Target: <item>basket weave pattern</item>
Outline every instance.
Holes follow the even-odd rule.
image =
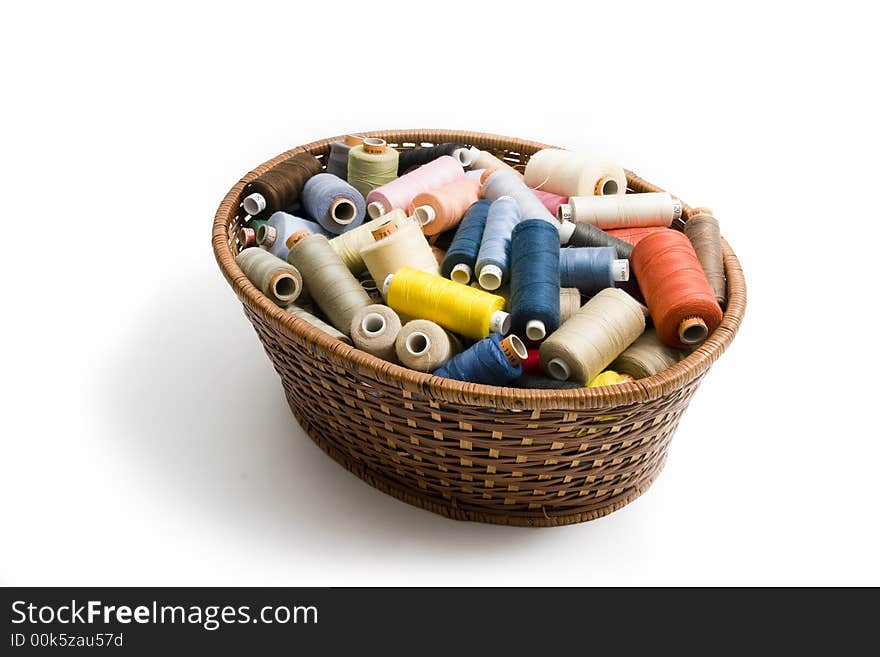
[[[250,283],[233,260],[239,248],[236,235],[241,222],[240,193],[247,182],[297,152],[307,151],[325,160],[335,137],[290,150],[250,172],[227,194],[214,217],[213,246],[218,263],[240,300],[283,384],[288,403],[303,429],[334,459],[373,486],[407,502],[452,518],[504,524],[546,526],[569,524],[601,517],[627,504],[648,488],[663,467],[673,432],[704,374],[734,338],[746,306],[745,282],[737,258],[725,242],[724,248],[729,300],[721,326],[690,356],[657,376],[609,387],[571,390],[523,390],[464,383],[408,370],[343,344],[274,305]],[[490,151],[515,166],[525,164],[530,154],[547,146],[534,142],[479,133],[435,130],[403,130],[362,133],[383,138],[399,149],[454,140]],[[627,171],[628,188],[635,192],[662,191]],[[686,222],[690,208],[684,204],[683,218]]]

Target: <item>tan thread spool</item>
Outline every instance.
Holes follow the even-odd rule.
[[[402,327],[400,319],[396,312],[387,306],[380,304],[372,304],[357,311],[351,321],[350,334],[355,346],[364,351],[378,357],[391,362],[395,362],[395,341]]]
[[[680,218],[682,211],[682,203],[667,192],[622,194],[592,196],[574,196],[569,198],[567,203],[560,204],[557,213],[558,220],[590,224],[604,230],[623,228],[656,227],[669,227],[674,220]]]
[[[665,345],[658,337],[655,330],[652,328],[647,330],[614,360],[610,368],[622,374],[626,374],[636,379],[644,378],[655,375],[672,366],[685,357],[686,352]]]
[[[283,307],[296,300],[303,291],[303,280],[301,274],[295,266],[287,263],[261,248],[252,247],[243,250],[236,257],[236,262],[251,282],[276,304]]]
[[[327,316],[331,324],[345,334],[350,330],[352,318],[358,310],[372,303],[371,298],[329,244],[327,239],[324,235],[308,233],[304,230],[293,234],[288,241],[291,245],[287,260],[305,274],[303,279],[310,296]]]
[[[709,208],[701,207],[692,209],[683,231],[692,244],[712,290],[719,304],[724,304],[726,300],[726,279],[724,270],[723,255],[719,223]]]
[[[337,236],[329,240],[330,245],[352,272],[358,274],[366,270],[366,266],[360,253],[361,249],[375,241],[372,234],[375,229],[390,221],[399,224],[409,221],[404,210],[396,209],[391,212],[377,219],[365,223],[358,227]]]
[[[298,317],[331,336],[349,345],[353,344],[351,339],[346,335],[324,321],[307,310],[295,304],[290,304],[285,309],[285,311]]]
[[[405,324],[400,331],[395,342],[395,350],[400,363],[407,367],[418,371],[427,372],[435,370],[461,351],[462,346],[458,338],[453,334],[446,331],[437,324],[428,320],[416,319]]]
[[[540,358],[545,371],[554,378],[561,380],[573,379],[586,384],[597,376],[645,330],[645,319],[640,306],[628,293],[616,288],[605,288],[598,293],[543,342],[540,348]]]
[[[560,322],[563,323],[576,313],[581,308],[581,295],[579,289],[575,288],[560,288]]]
[[[373,243],[362,248],[360,254],[374,281],[384,283],[388,276],[395,273],[402,267],[406,266],[439,276],[439,265],[430,246],[416,221],[390,222],[381,225],[372,231]]]

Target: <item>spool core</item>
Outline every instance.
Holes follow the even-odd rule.
[[[281,301],[291,301],[297,296],[298,290],[298,286],[296,281],[291,274],[281,271],[274,275],[270,280],[270,288],[275,296]]]
[[[386,330],[386,319],[379,313],[372,312],[365,315],[362,320],[361,326],[365,334],[373,337],[381,335]]]
[[[244,209],[249,215],[254,216],[262,212],[266,207],[266,201],[262,194],[255,192],[246,197],[243,202]]]
[[[387,298],[390,286],[394,277],[394,274],[389,274],[384,281],[382,291],[383,297]]]
[[[346,135],[345,139],[344,141],[346,145],[350,147],[354,147],[360,145],[364,143],[364,138],[360,136],[356,135]]]
[[[566,362],[560,358],[557,357],[550,360],[547,366],[548,372],[552,377],[558,380],[567,380],[570,375],[570,370]]]
[[[512,334],[501,340],[500,345],[502,351],[508,360],[512,367],[516,367],[527,358],[528,354],[525,345],[519,337]]]
[[[489,333],[497,333],[504,335],[508,333],[510,329],[510,314],[504,311],[494,311],[490,318]]]
[[[614,280],[620,282],[628,281],[630,277],[630,269],[629,260],[625,259],[615,259],[612,263],[612,272]]]
[[[678,335],[682,343],[689,345],[697,344],[705,340],[708,335],[708,329],[703,319],[699,317],[688,317],[681,321],[678,328]]]
[[[493,264],[486,264],[481,269],[478,276],[478,280],[481,287],[486,290],[496,290],[501,286],[503,277],[501,269],[497,266]]]
[[[619,190],[618,183],[613,179],[609,178],[601,179],[597,184],[596,189],[596,195],[613,195],[618,194]]]
[[[372,219],[377,219],[387,213],[384,206],[381,202],[375,201],[370,203],[367,207],[367,211],[369,215]]]
[[[256,239],[258,244],[267,248],[271,247],[277,238],[277,230],[275,227],[268,224],[263,224],[258,229],[256,233]]]
[[[476,158],[479,152],[477,148],[473,146],[469,148],[460,148],[455,150],[452,155],[461,163],[462,167],[466,168],[472,165]]]
[[[286,245],[290,250],[299,242],[310,235],[308,230],[303,229],[293,233],[287,238]]]
[[[570,203],[563,203],[565,204],[560,204],[557,210],[557,219],[560,221],[571,221],[572,217],[572,207]]]
[[[417,331],[408,335],[405,341],[405,347],[408,353],[414,356],[419,356],[428,352],[431,347],[431,341],[429,336],[423,332]]]
[[[425,205],[414,208],[413,215],[422,226],[426,225],[434,221],[436,217],[436,213],[433,207],[429,205]]]
[[[568,220],[560,219],[561,222],[558,227],[560,238],[560,243],[563,245],[567,245],[576,227],[576,224]]]
[[[453,267],[450,276],[453,281],[466,285],[470,282],[472,274],[471,267],[465,263],[459,263]]]
[[[529,340],[536,341],[542,340],[546,335],[546,329],[545,325],[541,320],[535,319],[531,319],[526,324],[526,335]]]
[[[378,155],[384,153],[387,147],[387,143],[385,140],[377,138],[365,138],[362,145],[364,152],[371,154]]]
[[[343,225],[348,225],[357,217],[357,209],[354,203],[347,198],[343,197],[335,198],[330,207],[330,215],[336,223]]]
[[[256,233],[252,228],[244,227],[238,231],[238,238],[240,245],[244,248],[250,247],[256,244]]]
[[[382,225],[371,231],[374,241],[378,241],[387,237],[397,232],[398,228],[397,223],[390,221]]]

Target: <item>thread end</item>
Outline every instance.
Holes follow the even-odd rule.
[[[625,282],[629,280],[630,276],[630,264],[628,259],[615,259],[612,263],[612,272],[614,280],[618,282]]]
[[[576,224],[567,220],[562,220],[558,227],[560,238],[560,243],[564,245],[568,244],[576,228]]]
[[[554,379],[561,380],[567,380],[570,376],[570,369],[565,361],[558,357],[550,360],[547,365],[548,372]]]
[[[266,207],[266,199],[262,194],[255,192],[245,198],[242,204],[244,209],[250,216],[254,216],[262,212]]]
[[[500,345],[502,351],[512,367],[516,367],[529,356],[525,345],[519,337],[512,334],[501,340]]]
[[[453,267],[450,276],[452,280],[458,283],[466,285],[470,282],[472,274],[472,269],[467,263],[459,263]]]
[[[490,319],[489,332],[492,333],[498,333],[505,336],[510,330],[510,314],[504,311],[494,311]]]
[[[543,321],[536,319],[531,319],[526,324],[526,335],[529,340],[535,341],[539,341],[546,337],[546,327]]]
[[[494,291],[501,287],[503,276],[501,269],[497,266],[492,264],[487,264],[482,267],[478,276],[478,280],[481,287],[486,290]]]
[[[708,336],[708,328],[702,318],[698,317],[688,317],[681,321],[678,328],[678,335],[682,343],[689,345],[693,345],[698,344],[705,340]]]
[[[384,206],[381,202],[375,201],[368,204],[367,211],[371,219],[377,219],[387,213]]]

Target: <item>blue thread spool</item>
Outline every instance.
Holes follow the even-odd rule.
[[[539,341],[557,329],[560,323],[560,260],[559,233],[553,225],[541,219],[528,219],[515,226],[511,238],[510,276],[511,280],[510,312],[513,332],[522,335],[533,341]]]
[[[568,247],[560,250],[559,266],[561,287],[576,287],[586,296],[593,296],[601,290],[610,287],[615,287],[615,282],[629,281],[629,261],[624,259],[616,259],[616,250],[612,247]]]
[[[351,185],[337,176],[329,173],[320,173],[313,176],[305,183],[301,196],[302,205],[307,214],[316,221],[326,230],[336,235],[357,227],[362,223],[366,214],[366,204],[362,195]]]
[[[502,340],[499,334],[493,333],[486,338],[477,342],[466,350],[455,356],[444,365],[433,372],[437,376],[473,383],[503,386],[512,382],[522,374],[522,362],[528,355],[524,343],[515,335],[510,335]]]
[[[462,284],[468,284],[471,279],[479,251],[491,201],[481,200],[471,204],[460,223],[441,263],[441,272],[443,276]]]
[[[491,204],[488,213],[476,264],[476,271],[478,280],[481,287],[486,290],[496,290],[506,283],[509,277],[509,259],[510,237],[515,226],[520,222],[521,218],[516,200],[510,196],[501,196]]]
[[[258,245],[285,261],[290,250],[287,244],[288,237],[301,230],[306,230],[312,233],[324,233],[322,227],[316,223],[279,210],[272,214],[267,221],[257,228],[255,237]]]

